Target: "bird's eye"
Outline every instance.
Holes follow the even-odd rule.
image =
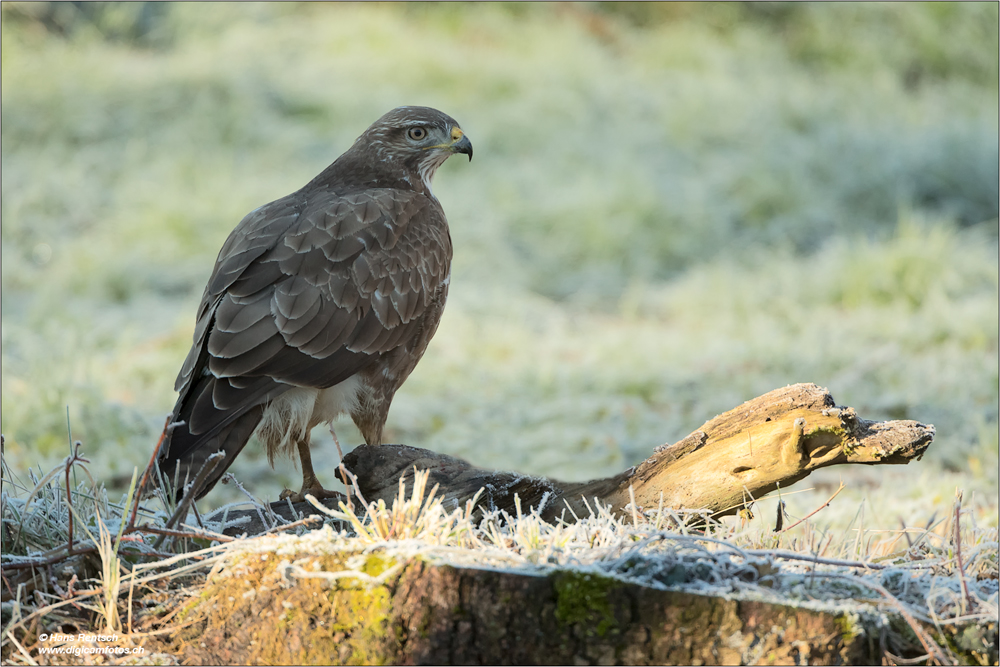
[[[427,130],[423,127],[412,127],[407,131],[407,135],[410,139],[418,141],[423,140],[427,135]]]

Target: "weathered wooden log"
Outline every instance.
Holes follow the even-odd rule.
[[[447,506],[463,506],[483,489],[478,501],[483,508],[498,508],[514,515],[516,495],[524,512],[537,507],[543,518],[569,520],[589,514],[593,498],[623,514],[634,496],[639,509],[668,508],[707,509],[716,517],[736,513],[750,501],[797,482],[819,468],[841,464],[905,464],[920,458],[933,441],[935,427],[910,420],[874,422],[859,418],[852,407],[837,407],[829,391],[814,384],[796,384],[769,392],[712,419],[678,443],[657,447],[652,456],[637,466],[609,478],[574,483],[510,472],[477,468],[467,461],[428,450],[401,445],[360,446],[345,456],[343,465],[355,478],[365,501],[392,501],[398,493],[400,478],[411,488],[415,469],[430,471],[429,486],[436,485]],[[230,518],[244,517],[245,522],[226,530],[227,535],[258,534],[273,526],[260,521],[258,510],[230,511]],[[317,512],[309,503],[275,502],[270,509],[287,520]],[[325,505],[336,509],[341,499],[326,499]]]
[[[858,417],[852,407],[838,407],[827,390],[812,384],[797,384],[769,392],[707,422],[695,432],[675,444],[658,447],[646,462],[612,477],[578,484],[478,468],[463,460],[422,449],[399,445],[361,446],[345,456],[344,464],[355,477],[366,502],[382,498],[389,504],[398,492],[398,481],[401,477],[410,485],[415,469],[430,470],[429,485],[438,484],[441,496],[461,506],[482,488],[481,503],[514,513],[516,493],[523,508],[538,507],[544,519],[587,515],[588,501],[595,498],[621,514],[631,501],[630,489],[639,508],[671,507],[710,510],[716,517],[735,513],[748,502],[781,487],[789,486],[819,468],[839,464],[904,464],[921,457],[933,439],[935,427],[912,421],[871,422]]]

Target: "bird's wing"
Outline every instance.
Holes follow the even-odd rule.
[[[192,348],[174,386],[181,393],[173,417],[185,424],[171,436],[166,459],[183,459],[252,408],[275,397],[292,386],[330,387],[344,380],[419,333],[423,314],[449,278],[451,245],[443,212],[436,201],[417,193],[392,189],[374,189],[341,196],[325,191],[290,196],[250,213],[224,244],[202,300]]]

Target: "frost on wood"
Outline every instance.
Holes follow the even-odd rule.
[[[818,468],[839,464],[904,464],[921,457],[933,439],[935,427],[908,420],[873,422],[859,418],[852,407],[838,407],[827,390],[812,384],[797,384],[773,391],[749,401],[705,423],[701,428],[677,443],[658,447],[646,461],[613,477],[582,483],[573,483],[477,468],[465,461],[430,451],[401,445],[361,446],[346,456],[344,462],[368,502],[383,499],[389,503],[396,495],[401,476],[410,485],[415,469],[431,471],[430,485],[439,484],[439,493],[460,507],[483,489],[478,501],[487,508],[516,513],[515,493],[524,509],[537,507],[544,518],[568,520],[589,513],[588,503],[595,498],[622,514],[633,498],[640,509],[671,508],[708,509],[716,516],[736,513],[746,502],[802,479]]]

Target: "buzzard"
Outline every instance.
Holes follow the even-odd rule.
[[[347,412],[369,445],[380,445],[392,397],[418,363],[439,323],[448,291],[452,248],[446,216],[430,185],[433,175],[451,154],[462,153],[472,158],[472,144],[452,117],[429,107],[400,107],[385,114],[367,129],[346,152],[300,190],[253,210],[239,223],[223,245],[199,307],[192,346],[174,385],[179,396],[156,460],[162,479],[193,480],[209,456],[221,450],[225,458],[194,492],[199,499],[211,489],[254,434],[263,442],[272,467],[276,453],[298,450],[304,479],[299,493],[282,494],[297,502],[310,492],[317,497],[330,497],[315,476],[310,455],[310,430]]]

